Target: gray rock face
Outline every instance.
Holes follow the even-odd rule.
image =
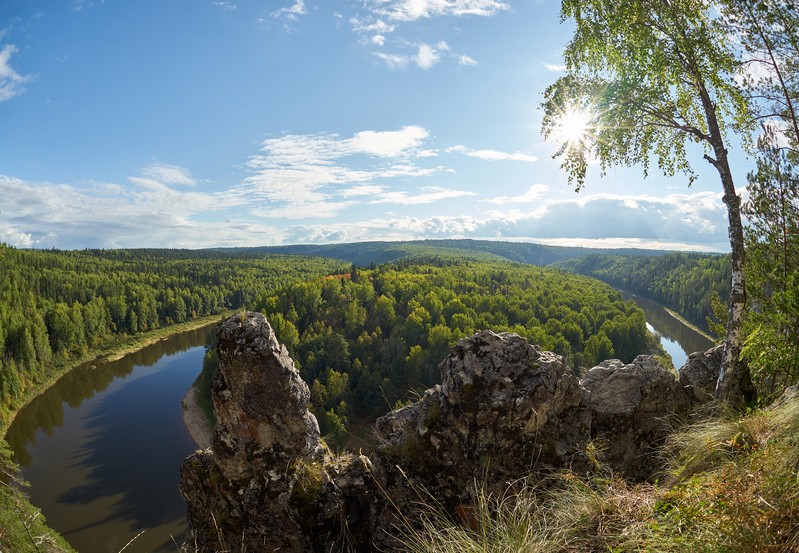
[[[626,365],[618,360],[608,360],[591,369],[580,382],[590,393],[591,419],[591,434],[604,447],[603,460],[613,469],[634,480],[645,480],[651,478],[662,467],[657,455],[657,448],[670,432],[670,419],[687,415],[692,407],[690,399],[673,372],[663,367],[652,356],[640,355],[630,364]]]
[[[212,440],[212,449],[189,456],[182,464],[180,490],[187,503],[187,518],[189,522],[188,550],[197,552],[226,551],[308,551],[336,545],[335,550],[346,550],[345,545],[351,542],[351,534],[341,531],[351,522],[357,528],[371,528],[362,521],[372,516],[373,486],[370,461],[366,457],[350,455],[334,460],[321,444],[316,418],[308,411],[309,391],[283,346],[279,343],[262,313],[230,316],[218,329],[218,352],[220,367],[212,387],[212,396],[218,425]]]
[[[577,378],[565,367],[562,357],[534,346],[516,334],[496,334],[490,331],[484,331],[459,342],[440,365],[442,384],[427,391],[419,402],[379,418],[376,426],[380,443],[379,454],[404,468],[406,473],[417,474],[438,491],[448,487],[443,482],[455,483],[459,492],[468,491],[474,478],[527,474],[537,466],[584,466],[590,419],[586,402],[587,394],[580,388]]]
[[[722,362],[724,344],[722,344],[704,352],[696,352],[690,354],[686,363],[679,371],[680,381],[695,404],[699,404],[713,401],[715,397],[715,388],[719,375]]]
[[[180,490],[188,504],[188,551],[360,551],[397,549],[397,528],[419,516],[419,502],[434,500],[453,514],[471,503],[475,481],[501,494],[509,483],[540,469],[568,468],[580,472],[590,469],[585,449],[592,436],[609,444],[604,456],[613,468],[635,479],[649,478],[658,467],[653,451],[669,430],[665,417],[686,413],[692,403],[675,376],[646,355],[629,365],[611,360],[593,368],[580,383],[558,354],[543,351],[517,335],[483,331],[459,342],[439,366],[442,384],[426,391],[421,400],[377,419],[378,450],[370,459],[362,455],[332,456],[320,439],[316,420],[308,410],[309,390],[262,314],[229,317],[218,329],[220,369],[211,389],[218,422],[211,449],[189,456],[182,465]]]
[[[308,409],[310,392],[284,346],[278,342],[270,325],[262,314],[249,312],[245,316],[235,315],[224,321],[218,330],[218,353],[220,368],[213,383],[212,395],[217,423],[212,443],[218,465],[228,479],[248,478],[258,471],[290,461],[296,458],[313,459],[320,457],[322,452],[318,423]]]

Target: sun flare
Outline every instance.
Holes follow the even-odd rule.
[[[565,110],[559,119],[556,130],[556,135],[559,141],[567,144],[573,146],[580,144],[587,136],[591,119],[590,113],[586,110],[578,108],[572,107]]]

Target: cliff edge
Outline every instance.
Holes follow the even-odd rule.
[[[658,468],[657,447],[669,433],[669,417],[688,415],[693,401],[674,374],[646,355],[627,365],[614,359],[590,370],[582,382],[567,368],[562,357],[531,344],[517,335],[483,331],[459,342],[439,365],[442,384],[430,389],[417,402],[377,419],[378,448],[371,457],[351,454],[333,455],[320,438],[317,421],[308,409],[309,389],[263,315],[250,312],[228,318],[217,330],[220,367],[211,390],[218,424],[210,448],[191,455],[182,463],[180,490],[187,503],[189,531],[185,548],[191,551],[350,551],[395,550],[401,547],[403,530],[423,516],[420,505],[433,499],[455,517],[467,517],[477,483],[500,492],[517,479],[566,468],[582,474],[594,470],[597,457],[587,453],[591,441],[609,444],[600,459],[629,478],[643,480],[655,477]]]

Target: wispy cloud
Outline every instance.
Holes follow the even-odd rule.
[[[476,196],[474,192],[436,187],[427,187],[413,193],[405,191],[388,191],[376,194],[376,198],[368,203],[377,204],[418,205],[431,203],[447,199],[470,196]]]
[[[81,186],[27,181],[0,174],[0,189],[4,190],[0,203],[0,240],[19,247],[48,247],[71,248],[96,247],[208,247],[224,243],[231,245],[250,242],[246,228],[266,244],[280,236],[279,228],[263,225],[240,225],[236,223],[198,221],[197,216],[223,212],[242,203],[235,195],[224,192],[209,194],[176,190],[157,180],[143,176],[130,177],[124,184],[110,183],[95,183]]]
[[[726,251],[725,209],[719,194],[701,192],[692,194],[677,194],[664,197],[595,195],[573,200],[543,202],[534,210],[515,209],[490,211],[481,217],[467,216],[448,216],[418,217],[400,216],[352,222],[296,226],[287,229],[285,240],[295,243],[314,242],[339,242],[365,240],[402,240],[426,238],[464,238],[514,240],[525,240],[571,246],[602,247],[632,247],[700,251]]]
[[[11,67],[10,60],[12,55],[19,50],[13,44],[7,44],[0,51],[0,102],[9,100],[23,93],[25,89],[24,85],[31,80],[31,77],[21,75]]]
[[[321,222],[357,204],[411,206],[474,195],[470,192],[426,185],[399,191],[383,184],[362,183],[341,187],[337,193],[324,193],[319,201],[270,202],[253,203],[252,190],[232,190],[211,194],[177,189],[144,175],[129,178],[125,183],[97,183],[86,186],[25,181],[0,175],[0,240],[18,247],[186,247],[239,246],[289,243],[430,238],[478,238],[533,241],[565,245],[666,248],[684,250],[727,251],[726,210],[719,193],[701,192],[663,196],[597,194],[555,201],[537,198],[532,209],[521,205],[545,190],[538,184],[521,195],[491,198],[502,209],[490,210],[479,216],[407,216],[383,213],[360,220]],[[252,214],[265,219],[307,220],[313,223],[287,226],[252,222]],[[214,221],[208,220],[211,213],[217,214]]]
[[[489,203],[498,204],[511,204],[530,203],[538,201],[542,199],[544,195],[549,189],[548,185],[540,184],[533,184],[527,191],[520,195],[514,196],[499,196],[484,200]]]
[[[330,217],[352,205],[352,198],[370,199],[387,198],[388,191],[377,182],[382,180],[428,177],[441,171],[440,167],[425,167],[417,164],[417,160],[431,157],[435,153],[423,147],[430,133],[422,127],[411,125],[392,131],[365,130],[346,137],[331,133],[308,135],[290,135],[264,140],[260,153],[251,157],[246,164],[253,174],[243,181],[237,190],[240,195],[264,203],[253,212],[262,216],[287,218]],[[393,196],[398,202],[411,202],[401,194]],[[364,170],[363,156],[373,159]],[[427,196],[427,201],[436,201],[436,196]]]
[[[197,185],[197,183],[187,168],[165,164],[153,164],[144,168],[142,172],[144,176],[166,184],[177,184],[191,186]]]
[[[459,65],[464,66],[472,66],[477,65],[477,61],[475,60],[471,57],[467,55],[461,55],[458,57],[458,61]]]
[[[228,1],[222,0],[217,0],[213,2],[213,6],[214,5],[225,10],[232,11],[237,9],[237,5],[233,3]]]
[[[279,9],[271,13],[271,16],[278,19],[285,19],[291,21],[298,21],[299,16],[306,15],[307,11],[303,0],[294,0],[294,4]]]
[[[452,153],[460,153],[468,156],[490,161],[511,161],[536,162],[538,158],[530,154],[519,152],[515,152],[509,153],[491,149],[473,150],[461,145],[457,145],[449,148],[445,151]]]
[[[412,21],[422,18],[427,18],[441,16],[463,16],[467,15],[480,16],[491,16],[500,11],[509,9],[509,4],[495,0],[367,0],[366,5],[375,13],[395,21]]]
[[[562,64],[554,64],[546,63],[544,64],[547,70],[554,72],[562,72],[566,70],[566,66]]]
[[[428,70],[440,62],[444,55],[450,55],[458,59],[463,66],[463,58],[465,57],[471,60],[468,56],[462,56],[451,54],[451,50],[448,44],[444,41],[440,41],[434,45],[423,43],[415,45],[416,51],[412,53],[405,54],[393,53],[375,52],[374,55],[380,59],[391,69],[405,69],[412,65],[424,70]]]

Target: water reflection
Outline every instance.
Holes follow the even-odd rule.
[[[686,362],[688,354],[698,351],[705,351],[715,345],[713,341],[681,322],[666,311],[664,307],[657,303],[642,297],[626,292],[622,292],[625,300],[633,300],[645,312],[648,324],[654,329],[656,335],[662,336],[661,341],[668,353],[672,356],[675,368],[679,369]]]
[[[169,338],[117,361],[87,364],[72,371],[18,414],[6,437],[22,469],[22,476],[31,483],[29,493],[34,504],[41,508],[49,524],[61,533],[80,551],[118,551],[142,529],[146,532],[124,551],[176,551],[171,535],[179,542],[185,527],[185,506],[177,490],[179,463],[195,447],[182,422],[181,398],[201,369],[205,340],[212,326]]]

